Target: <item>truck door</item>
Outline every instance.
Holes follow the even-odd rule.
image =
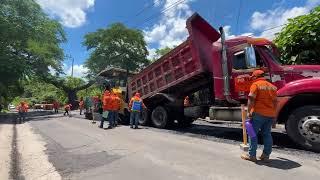
[[[253,71],[257,69],[261,69],[265,71],[265,78],[270,79],[270,75],[268,65],[259,52],[255,47],[251,46],[248,47],[248,48],[234,52],[233,51],[231,61],[232,67],[231,78],[230,83],[231,81],[231,92],[234,99],[240,100],[242,99],[246,99],[249,92],[249,89],[251,84],[250,77]]]

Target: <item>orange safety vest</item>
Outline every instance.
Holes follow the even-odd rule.
[[[79,103],[79,107],[82,108],[84,107],[84,101],[81,100]]]
[[[112,97],[112,110],[116,111],[120,110],[121,105],[121,101],[119,97],[116,95],[114,94],[110,97]]]
[[[21,112],[27,112],[27,105],[19,105],[18,107],[18,111]]]
[[[113,110],[112,105],[112,99],[111,95],[109,91],[105,91],[104,95],[103,96],[103,110],[106,111],[111,111]]]
[[[275,117],[276,115],[276,108],[274,104],[275,99],[276,101],[277,93],[276,95],[277,90],[276,86],[273,85],[263,78],[259,78],[254,81],[250,88],[250,91],[249,96],[253,97],[255,100],[255,102],[251,111],[252,112],[250,113],[255,112],[261,115],[269,117]]]
[[[64,106],[65,109],[69,111],[71,107],[70,106],[69,104],[68,104]]]
[[[140,112],[145,105],[143,103],[142,99],[140,97],[136,96],[135,96],[131,98],[129,105],[129,107],[131,111],[135,111]],[[138,107],[139,106],[141,107]]]

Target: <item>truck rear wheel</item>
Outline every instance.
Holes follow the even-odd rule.
[[[320,152],[320,106],[306,106],[295,109],[289,117],[288,121],[286,123],[286,129],[289,136],[294,141],[298,144],[304,147],[304,148],[319,152]]]
[[[149,113],[147,109],[145,110],[143,110],[141,115],[142,115],[139,121],[139,124],[144,126],[149,124]]]
[[[151,118],[153,125],[158,128],[165,128],[167,125],[169,120],[168,116],[168,112],[167,111],[164,107],[160,106],[157,107],[152,111]]]

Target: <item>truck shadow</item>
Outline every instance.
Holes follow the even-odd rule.
[[[239,145],[242,141],[242,129],[238,127],[221,127],[220,123],[216,124],[206,123],[208,124],[201,124],[195,123],[190,126],[191,127],[185,128],[180,128],[176,125],[173,126],[169,129],[174,131],[179,134],[183,134],[187,135],[191,137],[197,137],[210,140],[219,141],[225,141],[228,143],[235,143],[233,144],[239,143]],[[273,148],[276,149],[283,149],[290,148],[294,149],[305,150],[304,149],[294,143],[287,135],[287,134],[280,132],[272,132],[273,142]],[[263,140],[260,134],[260,132],[258,136],[258,140],[260,147],[263,143]]]

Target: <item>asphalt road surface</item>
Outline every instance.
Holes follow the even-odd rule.
[[[98,179],[127,180],[159,180],[170,180],[181,179],[185,180],[212,179],[218,180],[235,179],[288,179],[292,180],[297,179],[320,179],[320,154],[297,149],[291,142],[279,145],[287,140],[286,135],[282,133],[281,129],[274,132],[275,146],[270,163],[253,163],[240,159],[241,152],[239,145],[241,138],[241,129],[237,128],[237,125],[205,122],[201,121],[196,122],[191,128],[183,129],[173,128],[169,130],[163,130],[146,127],[137,130],[131,129],[127,126],[120,126],[114,129],[99,129],[98,124],[94,124],[80,116],[64,117],[60,114],[49,116],[35,117],[23,124],[14,125],[8,121],[1,121],[0,128],[0,179],[88,179],[93,180]]]

